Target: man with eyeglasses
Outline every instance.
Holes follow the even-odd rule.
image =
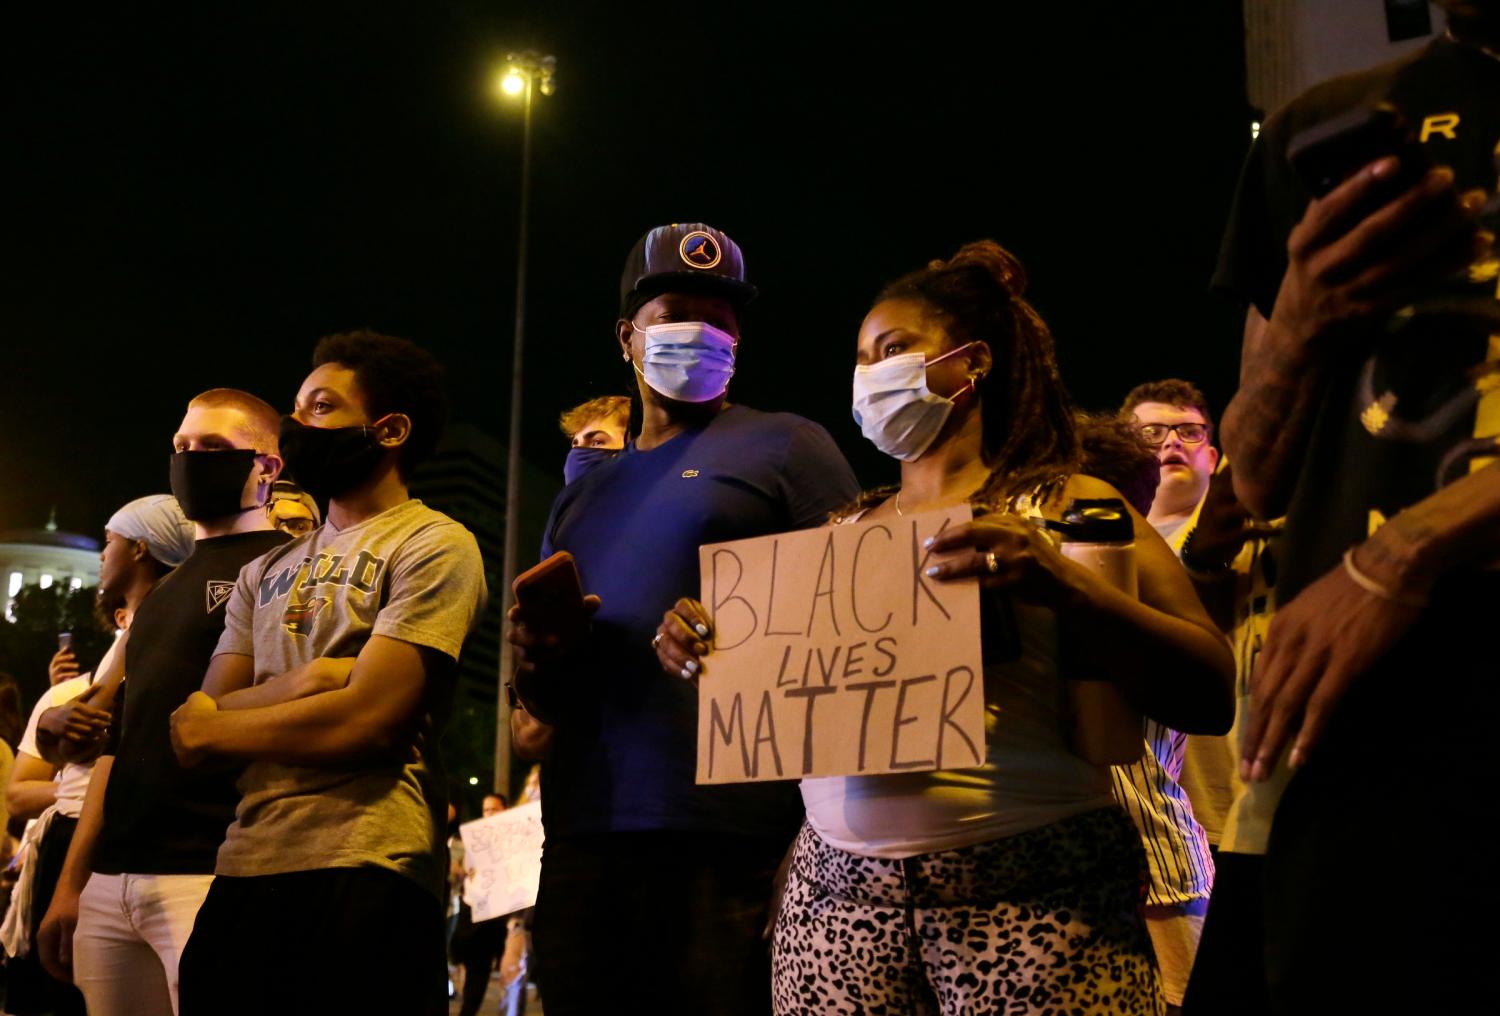
[[[1182,1005],[1197,949],[1216,872],[1210,846],[1218,830],[1211,834],[1195,815],[1196,800],[1187,792],[1184,774],[1190,743],[1188,736],[1147,718],[1144,734],[1149,751],[1131,765],[1112,767],[1113,796],[1140,829],[1150,871],[1145,913],[1170,1014]],[[1183,541],[1193,530],[1220,457],[1211,442],[1212,425],[1205,396],[1188,381],[1171,379],[1140,384],[1127,395],[1120,413],[1156,451],[1160,467],[1160,480],[1147,519],[1174,550],[1181,554]]]
[[[1204,395],[1189,382],[1177,378],[1140,384],[1127,395],[1122,408],[1122,414],[1134,417],[1138,431],[1147,442],[1156,448],[1161,468],[1160,482],[1148,521],[1175,548],[1174,537],[1181,533],[1203,499],[1218,461],[1218,452],[1211,443],[1211,424]]]
[[[1257,526],[1235,496],[1230,468],[1212,445],[1213,423],[1206,398],[1191,382],[1173,379],[1142,384],[1127,395],[1122,412],[1132,419],[1142,437],[1157,448],[1163,476],[1148,518],[1179,555],[1210,615],[1230,639],[1236,660],[1236,720],[1229,734],[1220,736],[1176,735],[1155,755],[1174,783],[1160,783],[1167,796],[1185,794],[1192,811],[1186,818],[1203,837],[1183,835],[1182,843],[1207,846],[1214,902],[1204,914],[1202,900],[1189,903],[1196,942],[1186,970],[1174,971],[1170,954],[1158,944],[1169,1001],[1181,1001],[1181,1012],[1258,1012],[1264,1008],[1264,969],[1255,937],[1260,913],[1258,890],[1270,825],[1286,776],[1284,769],[1266,783],[1247,785],[1237,777],[1237,757],[1248,717],[1249,679],[1275,609],[1275,536],[1281,525]],[[1148,905],[1148,925],[1155,941],[1172,923],[1152,923]],[[1190,973],[1192,980],[1185,993],[1176,973]]]

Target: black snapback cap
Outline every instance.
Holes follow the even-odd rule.
[[[676,223],[653,228],[637,241],[627,258],[621,280],[621,314],[629,318],[647,299],[665,292],[707,292],[721,294],[741,306],[753,299],[758,290],[746,280],[743,257],[738,245],[722,231],[703,223]]]

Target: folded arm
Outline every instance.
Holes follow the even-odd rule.
[[[126,651],[129,640],[128,628],[113,644],[101,662],[92,684],[73,700],[45,711],[39,721],[37,735],[39,748],[48,760],[60,766],[69,763],[87,763],[96,759],[104,748],[117,694],[125,678]]]
[[[262,708],[338,689],[347,685],[355,659],[351,658],[318,658],[283,674],[277,675],[257,685],[253,683],[254,662],[252,657],[237,654],[225,653],[214,657],[204,681],[203,692],[215,700],[219,710],[234,710]]]
[[[347,685],[332,691],[249,708],[220,709],[206,693],[195,693],[173,716],[172,737],[179,756],[187,762],[207,753],[243,759],[314,765],[343,763],[387,755],[407,743],[420,720],[429,685],[452,670],[455,661],[438,651],[378,635],[370,637],[354,663]]]

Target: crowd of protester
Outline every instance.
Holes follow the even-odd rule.
[[[438,751],[460,650],[490,593],[472,534],[408,494],[408,478],[437,444],[446,417],[441,367],[415,343],[365,330],[323,338],[287,417],[248,392],[213,386],[190,401],[171,440],[170,491],[130,501],[106,523],[98,606],[119,636],[90,674],[63,648],[26,722],[13,682],[0,681],[0,765],[10,826],[6,1012],[120,1014],[379,1013],[478,1012],[495,969],[510,989],[535,980],[548,1013],[1307,1013],[1333,1011],[1468,1011],[1483,995],[1487,935],[1457,925],[1495,900],[1495,880],[1468,804],[1495,700],[1486,654],[1470,647],[1498,599],[1500,331],[1492,234],[1500,102],[1500,14],[1491,3],[1451,4],[1449,31],[1410,59],[1318,86],[1267,121],[1243,172],[1214,283],[1247,309],[1240,384],[1220,423],[1193,381],[1138,378],[1106,412],[1076,409],[1019,260],[993,240],[976,241],[887,283],[851,329],[852,412],[864,437],[893,461],[897,484],[863,490],[830,433],[811,420],[730,400],[744,308],[757,294],[736,241],[703,222],[652,228],[627,254],[612,349],[635,378],[631,394],[593,398],[560,417],[570,447],[539,555],[571,554],[585,594],[574,617],[515,605],[507,624],[519,661],[505,682],[515,754],[537,763],[546,838],[535,910],[478,922],[461,897],[466,865]],[[855,525],[967,504],[973,517],[929,540],[931,580],[980,586],[985,716],[982,764],[964,769],[718,785],[694,781],[699,688],[713,679],[714,617],[698,599],[700,545],[826,525]],[[1415,145],[1357,154],[1325,188],[1292,167],[1300,132],[1385,101],[1401,111]],[[1054,534],[1069,503],[1115,503],[1131,534],[1138,592],[1071,561]],[[1448,889],[1446,921],[1410,931],[1394,920],[1416,883]]]

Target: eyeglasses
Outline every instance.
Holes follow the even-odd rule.
[[[1183,444],[1200,444],[1208,438],[1209,426],[1203,423],[1187,422],[1173,425],[1155,423],[1145,424],[1138,427],[1138,432],[1148,444],[1158,447],[1164,443],[1169,433],[1175,433]]]

